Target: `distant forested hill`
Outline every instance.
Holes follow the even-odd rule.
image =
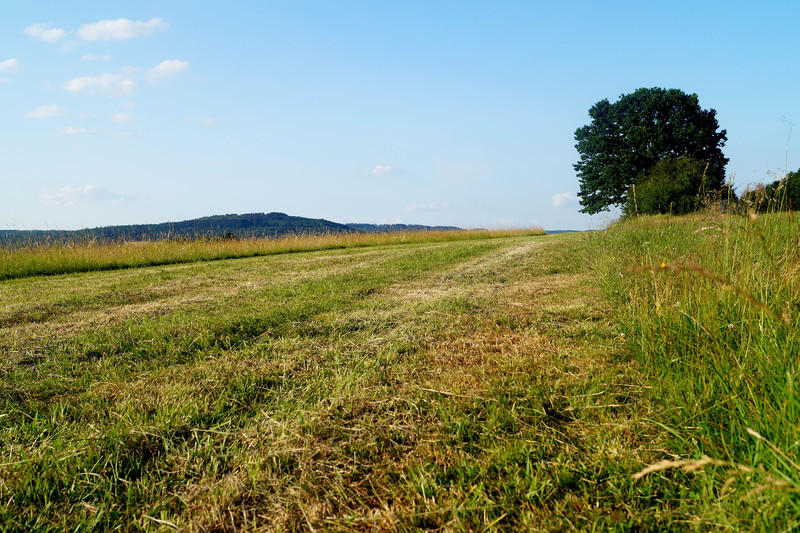
[[[411,225],[340,224],[326,220],[292,216],[283,213],[273,212],[266,214],[262,213],[218,215],[183,221],[144,225],[109,226],[70,231],[66,230],[0,230],[0,243],[7,245],[18,245],[72,241],[132,241],[166,239],[220,238],[275,237],[296,234],[361,233],[382,233],[394,231],[417,231],[449,229],[459,229],[450,227],[434,227]]]
[[[23,244],[70,240],[133,241],[162,239],[166,238],[179,239],[233,237],[239,238],[250,237],[276,237],[292,234],[312,234],[353,232],[354,230],[344,225],[325,220],[291,216],[281,213],[274,212],[266,214],[262,213],[218,215],[183,221],[144,225],[109,226],[71,231],[59,230],[0,230],[0,242],[7,244]]]

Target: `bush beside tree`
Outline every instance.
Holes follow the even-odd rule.
[[[704,203],[704,193],[708,191],[709,176],[715,173],[710,164],[687,156],[676,158],[666,158],[657,163],[653,169],[645,174],[634,185],[622,210],[626,216],[637,214],[685,214],[698,210]]]

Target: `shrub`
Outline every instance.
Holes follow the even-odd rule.
[[[708,192],[705,186],[710,164],[702,161],[685,156],[678,158],[668,158],[659,162],[634,185],[623,210],[626,216],[637,214],[684,214],[699,210],[703,205],[701,198]]]
[[[740,204],[743,211],[751,210],[757,212],[800,210],[800,172],[796,171],[789,173],[783,178],[766,185],[759,183],[755,185],[753,189],[748,189],[743,195]]]

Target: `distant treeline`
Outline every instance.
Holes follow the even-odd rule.
[[[218,215],[183,221],[153,224],[109,226],[76,230],[0,230],[0,244],[18,246],[53,243],[98,241],[103,242],[140,241],[171,239],[225,238],[229,239],[252,238],[272,238],[290,235],[333,234],[342,233],[378,233],[441,230],[456,230],[461,228],[396,224],[390,225],[358,224],[340,224],[326,220],[292,216],[280,212],[260,213]]]

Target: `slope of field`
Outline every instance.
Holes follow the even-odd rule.
[[[795,398],[792,388],[797,265],[795,234],[775,225],[775,242],[789,242],[788,252],[771,244],[774,234],[754,228],[762,252],[739,239],[735,223],[719,218],[678,223],[663,219],[631,223],[602,233],[560,235],[473,234],[474,239],[359,243],[333,248],[0,281],[0,528],[11,531],[443,531],[546,530],[546,531],[790,530],[796,522]],[[749,268],[748,286],[765,304],[759,308],[724,283],[735,275],[713,260]],[[736,358],[754,374],[719,372]],[[774,275],[754,274],[767,256],[777,264]],[[703,259],[717,278],[688,261]],[[773,304],[767,287],[777,281]],[[721,234],[729,252],[720,255]],[[760,441],[743,430],[755,427]]]
[[[629,478],[647,458],[652,429],[629,414],[641,408],[642,378],[616,354],[621,343],[609,320],[610,310],[587,275],[581,254],[583,235],[563,235],[382,246],[6,281],[0,284],[0,349],[2,353],[2,525],[17,530],[124,529],[232,530],[236,529],[341,530],[544,528],[659,524],[673,511]]]

